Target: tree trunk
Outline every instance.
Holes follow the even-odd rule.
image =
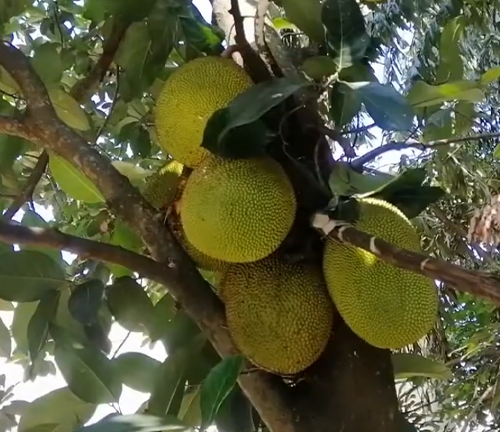
[[[266,392],[265,385],[256,389],[242,379],[239,384],[272,432],[401,432],[400,416],[395,388],[390,351],[374,348],[357,337],[338,316],[330,342],[326,350],[321,357],[304,375],[297,383],[289,386],[283,386],[278,377],[269,376],[263,379],[273,391]],[[317,142],[319,132],[313,131],[313,135],[295,130],[291,134],[288,150],[294,157],[313,163],[312,151],[313,147],[306,143]],[[229,44],[234,43],[234,21],[231,13],[231,0],[213,0],[213,22],[224,30]],[[245,30],[248,43],[254,41],[253,27],[256,3],[254,0],[239,0],[241,15],[245,17]]]

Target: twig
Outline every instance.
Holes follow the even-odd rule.
[[[125,176],[121,175],[105,157],[89,146],[87,141],[58,118],[51,104],[46,89],[29,61],[22,52],[13,46],[4,42],[0,42],[0,63],[10,74],[20,87],[28,104],[21,132],[40,147],[49,149],[64,158],[90,179],[103,195],[110,210],[131,227],[140,235],[153,258],[160,263],[163,270],[162,281],[172,295],[203,331],[207,331],[216,350],[224,357],[239,353],[226,329],[223,305],[197,270],[192,261],[177,242],[163,222],[162,218],[155,210],[131,184]],[[283,432],[296,432],[298,427],[286,396],[287,387],[273,375],[263,372],[241,376],[239,380],[241,386],[267,426],[272,430],[279,430]]]
[[[231,8],[230,13],[233,17],[234,21],[235,33],[234,39],[239,48],[239,51],[244,61],[245,68],[255,83],[257,83],[269,80],[271,76],[266,66],[260,57],[252,48],[246,38],[243,23],[244,19],[241,14],[239,6],[238,0],[231,0]]]
[[[468,243],[465,240],[467,237],[467,231],[461,226],[449,220],[445,213],[441,209],[435,205],[431,205],[431,209],[439,220],[452,229],[455,233],[459,235],[466,247]],[[469,243],[469,244],[478,255],[487,263],[492,264],[493,260],[486,251],[481,248],[479,244],[475,242]],[[472,255],[473,257],[478,258],[473,255]]]
[[[398,151],[410,148],[416,148],[422,150],[433,150],[433,149],[464,142],[491,139],[500,137],[500,132],[493,133],[487,133],[463,137],[455,137],[427,142],[426,144],[412,139],[405,142],[390,142],[372,150],[351,162],[351,167],[354,169],[362,169],[365,164],[370,162],[382,154],[391,151]]]
[[[346,242],[372,253],[382,260],[400,268],[410,270],[451,285],[458,291],[470,293],[475,296],[489,300],[495,304],[500,306],[500,280],[483,272],[469,270],[422,254],[397,247],[381,239],[358,230],[350,225],[337,224],[325,214],[317,213],[313,221],[313,226],[319,231],[334,240]]]
[[[349,158],[352,158],[356,157],[356,153],[353,147],[348,139],[342,135],[339,131],[329,128],[325,126],[320,126],[319,128],[321,132],[340,145],[344,152],[344,155]]]
[[[71,92],[72,96],[79,102],[89,99],[97,87],[103,80],[113,61],[115,56],[129,26],[129,23],[126,23],[115,18],[113,24],[109,38],[106,41],[103,47],[103,51],[99,59],[89,74],[84,78],[75,84]]]
[[[47,152],[43,151],[40,156],[35,166],[29,176],[20,194],[16,196],[8,208],[2,216],[3,221],[11,220],[25,203],[32,200],[34,190],[44,173],[49,159]]]
[[[370,129],[376,126],[376,123],[374,122],[368,125],[362,126],[349,130],[342,131],[342,135],[355,134],[365,132]]]

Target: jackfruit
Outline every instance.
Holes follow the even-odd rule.
[[[245,159],[224,159],[214,155],[204,160],[202,164],[193,170],[187,182],[181,198],[180,207],[181,222],[187,238],[196,249],[213,258],[228,262],[239,263],[256,261],[269,255],[278,248],[289,232],[294,221],[296,209],[296,201],[293,188],[285,172],[279,163],[268,157]]]
[[[289,376],[294,375],[306,369],[316,361],[325,349],[332,331],[333,315],[333,305],[328,295],[320,267],[301,264],[292,264],[285,262],[273,255],[257,262],[251,263],[230,265],[220,280],[220,293],[225,306],[228,329],[236,346],[251,362],[263,369],[280,375]]]
[[[211,56],[195,59],[179,67],[167,80],[159,94],[156,104],[155,124],[158,141],[163,150],[185,165],[192,168],[199,164],[210,152],[201,146],[205,127],[208,120],[214,112],[227,106],[237,96],[253,84],[250,78],[243,69],[230,59]]]
[[[229,264],[225,262],[211,257],[197,250],[189,241],[186,236],[183,228],[178,219],[177,214],[172,214],[168,220],[168,224],[171,231],[184,250],[192,259],[197,267],[202,269],[216,272],[221,271]]]
[[[375,347],[391,349],[398,349],[417,341],[431,330],[437,318],[438,300],[436,289],[433,281],[419,274],[402,269],[380,260],[373,254],[352,245],[328,239],[325,246],[323,262],[323,270],[330,295],[340,314],[348,326],[361,338]],[[354,224],[356,228],[402,248],[417,252],[421,251],[419,236],[409,220],[398,208],[382,200],[371,198],[359,199],[359,219]]]
[[[167,162],[154,173],[145,179],[142,193],[145,199],[154,207],[158,210],[169,207],[173,203],[181,177],[183,165],[176,161],[172,160]]]

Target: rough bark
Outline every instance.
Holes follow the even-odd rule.
[[[292,414],[295,421],[297,430],[320,432],[400,432],[398,403],[395,388],[390,352],[372,347],[354,335],[344,323],[338,318],[332,337],[326,350],[316,364],[306,372],[298,384],[289,388],[285,397],[287,408]],[[323,140],[322,149],[326,149],[322,162],[327,172],[333,161],[316,113],[308,109],[296,110],[288,122],[289,128],[283,131],[287,141],[287,155],[280,154],[278,150],[274,156],[284,164],[295,186],[304,214],[298,213],[298,227],[307,226],[304,220],[310,217],[309,208],[320,208],[326,204],[325,197],[317,189],[311,189],[312,185],[300,172],[290,165],[289,155],[311,167],[316,164],[314,146],[309,143],[317,143]],[[229,13],[235,0],[213,0],[214,20],[226,33],[234,37],[235,19]],[[239,0],[241,15],[254,17],[257,3],[252,0]],[[245,18],[245,36],[250,43],[254,41],[253,27],[247,21],[254,23],[254,19]],[[309,258],[315,260],[320,259],[320,244],[313,242],[313,250]],[[303,231],[303,239],[311,238],[311,231],[300,227]],[[287,110],[291,111],[296,108],[288,105]],[[277,428],[271,432],[283,432]]]

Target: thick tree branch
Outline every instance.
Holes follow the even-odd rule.
[[[499,131],[494,133],[487,133],[464,137],[455,137],[427,142],[426,144],[412,139],[405,142],[391,142],[376,148],[361,156],[351,162],[351,167],[358,170],[362,169],[365,165],[384,153],[391,151],[399,151],[411,148],[415,148],[423,151],[426,150],[432,150],[437,148],[469,141],[475,141],[491,139],[500,137]]]
[[[22,119],[8,116],[0,115],[0,132],[9,135],[16,136],[29,139],[25,134],[27,134],[23,126]]]
[[[103,79],[112,62],[129,26],[119,21],[115,20],[109,37],[106,41],[103,47],[103,51],[99,59],[88,75],[74,85],[70,92],[71,96],[78,102],[83,103],[95,93],[95,89]],[[2,216],[3,220],[8,220],[12,219],[22,206],[31,199],[34,191],[38,183],[45,172],[49,161],[48,153],[43,150],[21,193],[16,197]],[[0,118],[0,131],[8,133],[2,126]],[[20,136],[17,132],[14,135]]]
[[[458,291],[465,292],[489,300],[495,304],[500,306],[500,280],[486,273],[464,269],[459,266],[452,264],[418,253],[397,247],[381,239],[360,231],[349,225],[336,224],[327,214],[317,213],[313,219],[313,226],[333,240],[346,242],[372,253],[382,260],[398,267],[415,272],[446,283],[452,286]]]
[[[93,182],[105,198],[108,206],[112,212],[131,226],[142,238],[152,257],[163,264],[165,274],[164,281],[169,291],[202,329],[207,331],[214,346],[222,356],[232,355],[238,352],[231,339],[226,327],[222,304],[196,269],[192,262],[165,226],[161,217],[131,184],[128,179],[117,171],[108,160],[91,147],[82,137],[70,128],[58,118],[50,102],[46,89],[23,53],[11,45],[4,42],[0,44],[0,63],[18,83],[28,103],[24,125],[24,131],[34,143],[63,157],[70,162]],[[240,376],[241,386],[270,430],[278,430],[282,432],[295,432],[299,429],[292,412],[287,407],[283,384],[270,374],[259,372]]]

